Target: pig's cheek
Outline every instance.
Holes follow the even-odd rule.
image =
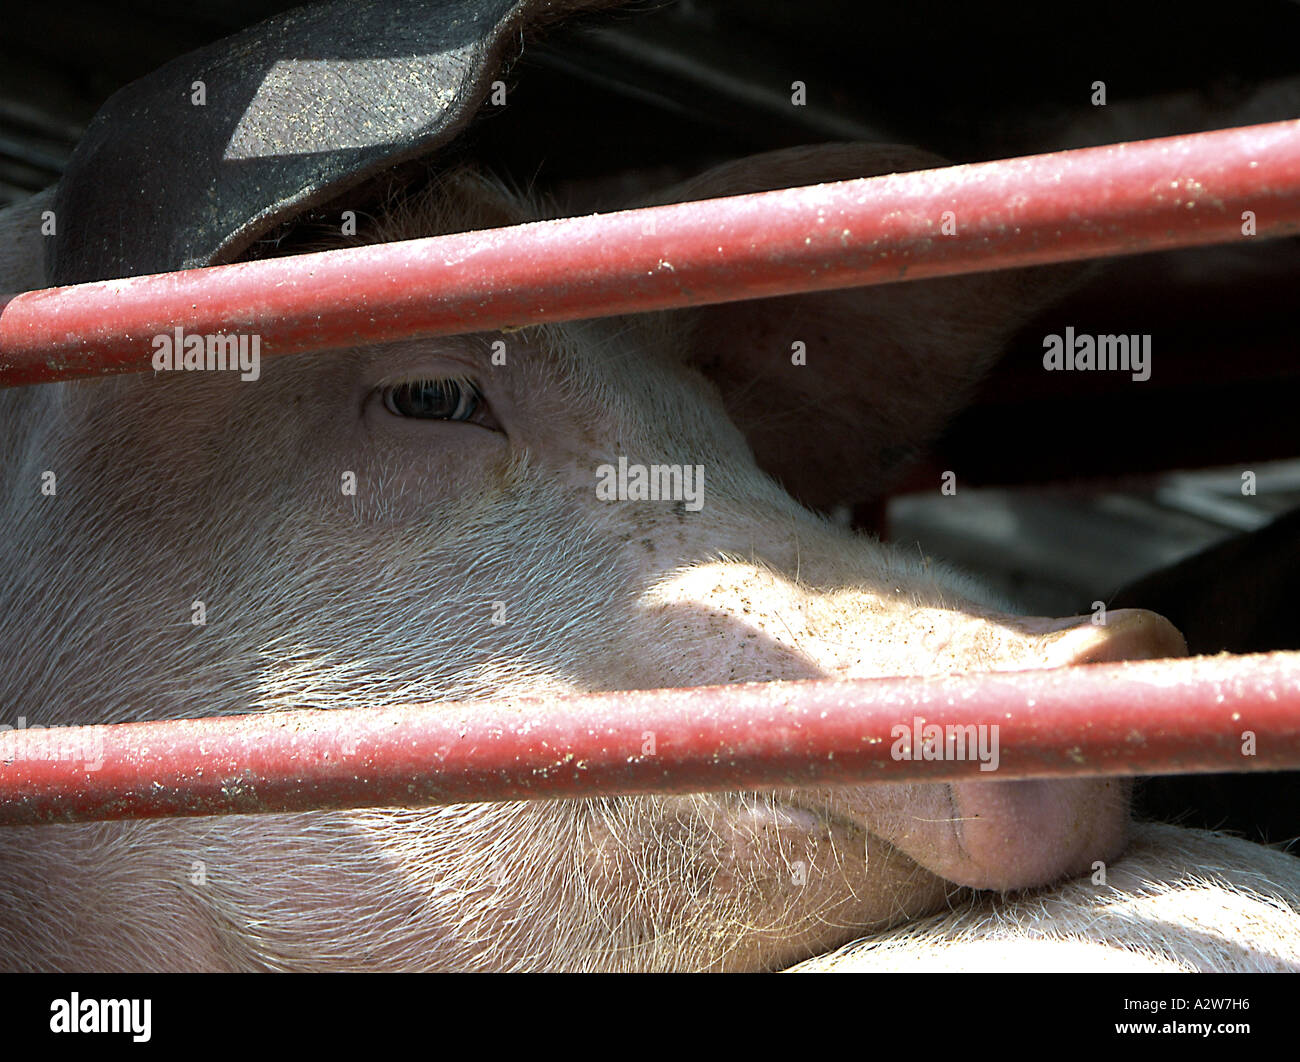
[[[745,891],[755,889],[772,894],[781,890],[793,865],[814,856],[819,847],[829,850],[830,828],[808,810],[782,806],[758,796],[750,799],[704,796],[697,798],[633,798],[605,806],[608,813],[594,816],[589,825],[584,871],[595,895],[604,901],[627,907],[655,892],[675,895],[679,900],[709,904],[743,902]]]
[[[511,446],[505,436],[473,425],[438,422],[403,421],[389,416],[394,423],[365,433],[350,454],[331,460],[323,476],[326,488],[344,510],[364,523],[402,523],[435,518],[440,508],[455,502],[494,496],[508,487]]]
[[[599,802],[589,821],[582,863],[588,899],[599,909],[620,913],[622,927],[640,926],[631,933],[700,937],[701,926],[713,922],[720,939],[727,927],[762,926],[772,935],[764,947],[776,949],[784,960],[804,945],[831,946],[861,929],[924,913],[941,905],[950,888],[846,817],[831,815],[771,794],[740,793],[661,798],[624,798]]]

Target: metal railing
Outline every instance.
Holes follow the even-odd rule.
[[[0,824],[595,795],[855,783],[1300,768],[1300,652],[917,678],[791,682],[325,712],[305,711],[0,733]],[[188,333],[252,332],[262,336],[262,354],[278,354],[1164,249],[1300,232],[1300,120],[1202,134],[895,175],[19,294],[0,304],[0,384],[10,386],[151,368],[152,337],[181,327]],[[1000,761],[994,776],[976,756],[931,755],[937,743],[962,743],[980,727],[996,726]]]

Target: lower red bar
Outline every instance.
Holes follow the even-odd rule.
[[[1146,774],[1300,768],[1300,652],[1095,665],[1048,671],[976,673],[941,677],[768,683],[373,709],[298,712],[0,733],[0,824],[16,824],[648,793],[676,793],[854,783]],[[975,728],[966,759],[942,736],[925,754],[926,726]]]

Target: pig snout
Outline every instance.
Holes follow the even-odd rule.
[[[976,888],[1003,889],[1035,886],[1087,871],[1095,861],[1112,859],[1124,846],[1129,818],[1129,782],[1119,779],[1082,779],[960,783],[949,786],[951,830],[923,865],[951,881]],[[1042,667],[1186,656],[1187,649],[1181,634],[1163,617],[1145,610],[1120,610],[1110,614],[1104,626],[1094,624],[1089,616],[1080,620],[1032,621],[1022,624],[1029,632],[1043,625],[1049,630],[1042,642]]]
[[[1095,860],[1110,861],[1122,848],[1128,835],[1130,782],[1123,779],[1082,779],[973,782],[949,785],[951,831],[922,865],[951,881],[976,888],[1001,890],[1035,886],[1088,871]],[[1187,648],[1181,634],[1163,617],[1145,610],[1120,610],[1109,614],[1105,626],[1094,624],[1089,617],[1060,620],[1023,620],[1020,625],[1028,632],[1043,631],[1040,667],[1184,656]]]
[[[1180,632],[1156,613],[1129,609],[1112,612],[1101,625],[1090,616],[1056,619],[1000,616],[971,604],[940,608],[916,603],[917,585],[893,598],[870,592],[802,590],[769,570],[745,570],[747,566],[706,565],[677,576],[650,595],[658,608],[695,602],[696,612],[679,635],[682,667],[694,669],[697,681],[722,682],[820,677],[862,678],[894,674],[936,674],[973,670],[1014,670],[1187,655]],[[1124,847],[1129,817],[1129,783],[1121,778],[874,785],[797,793],[789,803],[829,820],[852,821],[949,883],[980,889],[1007,890],[1041,885],[1090,870],[1095,862],[1112,860]]]

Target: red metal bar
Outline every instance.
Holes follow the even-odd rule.
[[[191,334],[243,333],[261,336],[261,354],[280,354],[642,311],[1241,240],[1244,211],[1253,211],[1258,237],[1300,233],[1300,121],[1285,122],[492,230],[26,293],[0,307],[0,386],[150,369],[153,337],[181,328]],[[944,211],[952,211],[955,235],[943,234]]]
[[[966,780],[1300,768],[1300,652],[1095,665],[1046,671],[980,673],[940,677],[768,683],[380,709],[292,712],[0,734],[0,824],[12,824],[605,795],[788,787],[837,783]],[[978,759],[922,759],[917,724],[997,726],[998,768],[984,772]],[[81,751],[81,759],[38,758],[67,748]],[[917,758],[896,758],[905,747]]]

